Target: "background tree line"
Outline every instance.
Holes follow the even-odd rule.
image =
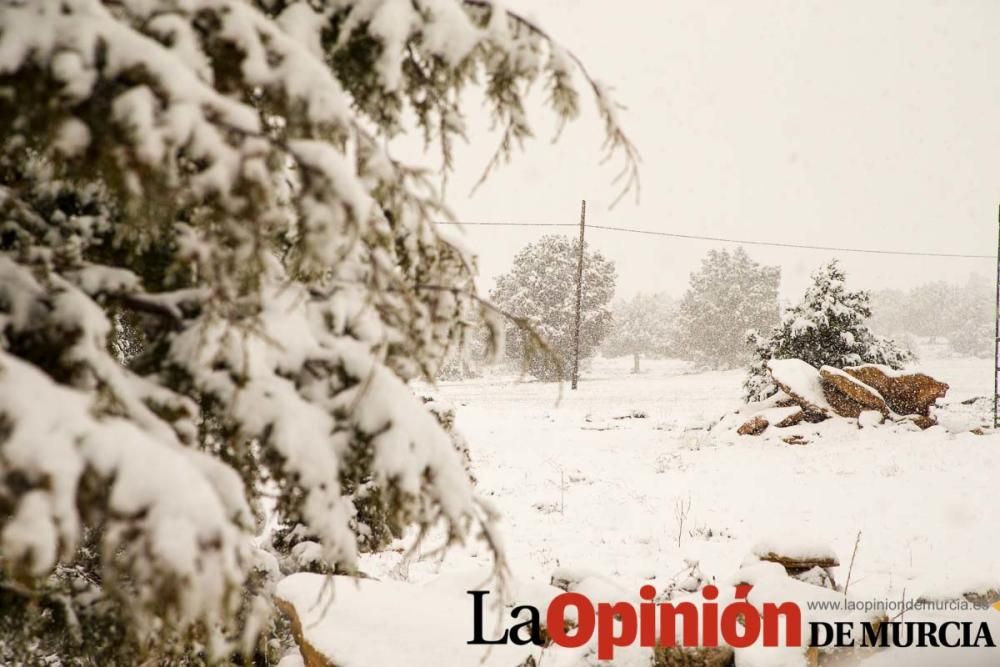
[[[814,274],[801,301],[782,304],[779,298],[781,268],[757,263],[743,248],[709,250],[698,270],[690,275],[688,287],[679,301],[666,293],[639,292],[627,298],[615,297],[614,265],[594,249],[585,250],[584,298],[581,331],[581,358],[632,356],[633,373],[641,372],[643,357],[671,357],[690,361],[703,368],[757,367],[749,394],[760,393],[761,364],[773,355],[795,356],[816,364],[884,363],[897,368],[913,358],[914,338],[945,338],[955,353],[991,356],[994,324],[993,287],[989,280],[973,273],[964,284],[937,281],[905,290],[852,291],[847,288],[848,276],[836,261],[822,265]],[[572,360],[576,273],[577,241],[568,236],[547,236],[527,246],[515,257],[513,269],[499,277],[490,298],[513,314],[525,318],[548,342],[548,354],[526,339],[525,329],[508,323],[505,350],[508,362],[542,380],[568,379]],[[473,359],[483,357],[484,344],[472,341]],[[447,379],[470,375],[468,360],[464,372],[451,372]]]

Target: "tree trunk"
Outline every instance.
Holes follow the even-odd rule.
[[[640,370],[640,356],[638,352],[633,354],[633,359],[634,363],[632,373],[635,374],[639,374]]]

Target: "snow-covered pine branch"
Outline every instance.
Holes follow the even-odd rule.
[[[121,630],[107,650],[147,657],[182,651],[212,661],[236,650],[253,651],[267,602],[253,572],[267,568],[252,543],[263,496],[278,490],[277,517],[315,537],[330,568],[351,572],[370,532],[354,502],[361,486],[392,532],[444,523],[453,541],[479,536],[495,543],[489,512],[476,499],[447,434],[405,384],[417,375],[432,376],[482,303],[475,295],[470,256],[430,223],[446,211],[428,170],[394,161],[384,146],[413,119],[450,169],[452,141],[465,131],[459,93],[482,78],[496,117],[520,139],[530,135],[522,100],[531,82],[544,77],[550,85],[549,106],[562,121],[577,115],[573,60],[534,26],[488,3],[453,0],[319,0],[315,2],[34,0],[0,7],[0,310],[0,549],[5,609],[60,608],[51,620],[20,628],[26,638],[54,629],[52,642],[4,643],[4,659],[34,661],[37,652],[67,649],[81,634],[59,630],[93,622]],[[595,92],[611,149],[623,151],[629,171],[637,160],[602,89],[578,68]]]

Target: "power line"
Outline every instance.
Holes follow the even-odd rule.
[[[696,240],[797,249],[889,255],[976,259],[997,259],[992,255],[987,255],[910,251],[813,245],[729,238],[657,231],[592,224],[587,228],[627,233]],[[436,223],[446,225],[526,227],[576,227],[576,223],[490,222],[449,222]]]
[[[441,221],[434,224],[447,225],[482,226],[503,226],[526,227],[578,227],[578,223],[543,223],[521,222],[473,222],[451,221]],[[593,225],[588,226],[593,228]]]

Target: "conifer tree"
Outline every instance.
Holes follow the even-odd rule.
[[[690,276],[690,285],[681,302],[679,310],[679,353],[681,357],[715,368],[725,368],[742,365],[749,359],[751,351],[745,340],[749,330],[768,329],[778,323],[779,309],[777,297],[780,280],[780,268],[761,265],[750,258],[741,246],[732,252],[725,249],[710,251],[702,261],[701,269]]]
[[[876,335],[866,326],[871,314],[869,293],[865,291],[849,291],[845,286],[846,275],[834,259],[815,272],[802,300],[783,314],[780,324],[764,336],[752,332],[748,338],[754,349],[754,356],[744,386],[747,401],[762,400],[777,391],[766,365],[770,359],[800,359],[816,368],[826,365],[840,368],[868,363],[885,365],[898,370],[914,356],[889,339]]]
[[[547,235],[522,249],[516,256],[511,270],[497,278],[496,285],[490,294],[491,301],[515,317],[508,324],[505,339],[507,359],[523,361],[526,370],[537,378],[548,381],[568,379],[571,371],[574,339],[579,240],[559,235]],[[616,275],[613,263],[595,250],[588,250],[585,243],[580,335],[580,359],[590,356],[610,331],[612,318],[610,304],[614,294]]]
[[[461,92],[480,83],[503,136],[492,166],[530,135],[524,97],[532,81],[544,80],[551,109],[562,122],[577,116],[579,80],[593,92],[611,150],[621,154],[634,184],[636,154],[617,123],[616,106],[573,56],[554,44],[537,24],[483,0],[329,0],[258,2],[247,0],[33,0],[0,6],[0,390],[0,664],[66,664],[198,664],[263,650],[260,638],[272,614],[268,590],[274,562],[253,541],[266,514],[312,538],[312,554],[330,571],[354,573],[359,552],[409,526],[444,526],[450,542],[478,537],[495,546],[493,515],[477,498],[449,435],[405,383],[414,377],[432,377],[475,311],[498,327],[493,311],[475,294],[471,260],[431,223],[448,215],[427,165],[403,165],[387,151],[392,137],[416,129],[438,150],[443,171],[452,169],[452,143],[464,133]]]

